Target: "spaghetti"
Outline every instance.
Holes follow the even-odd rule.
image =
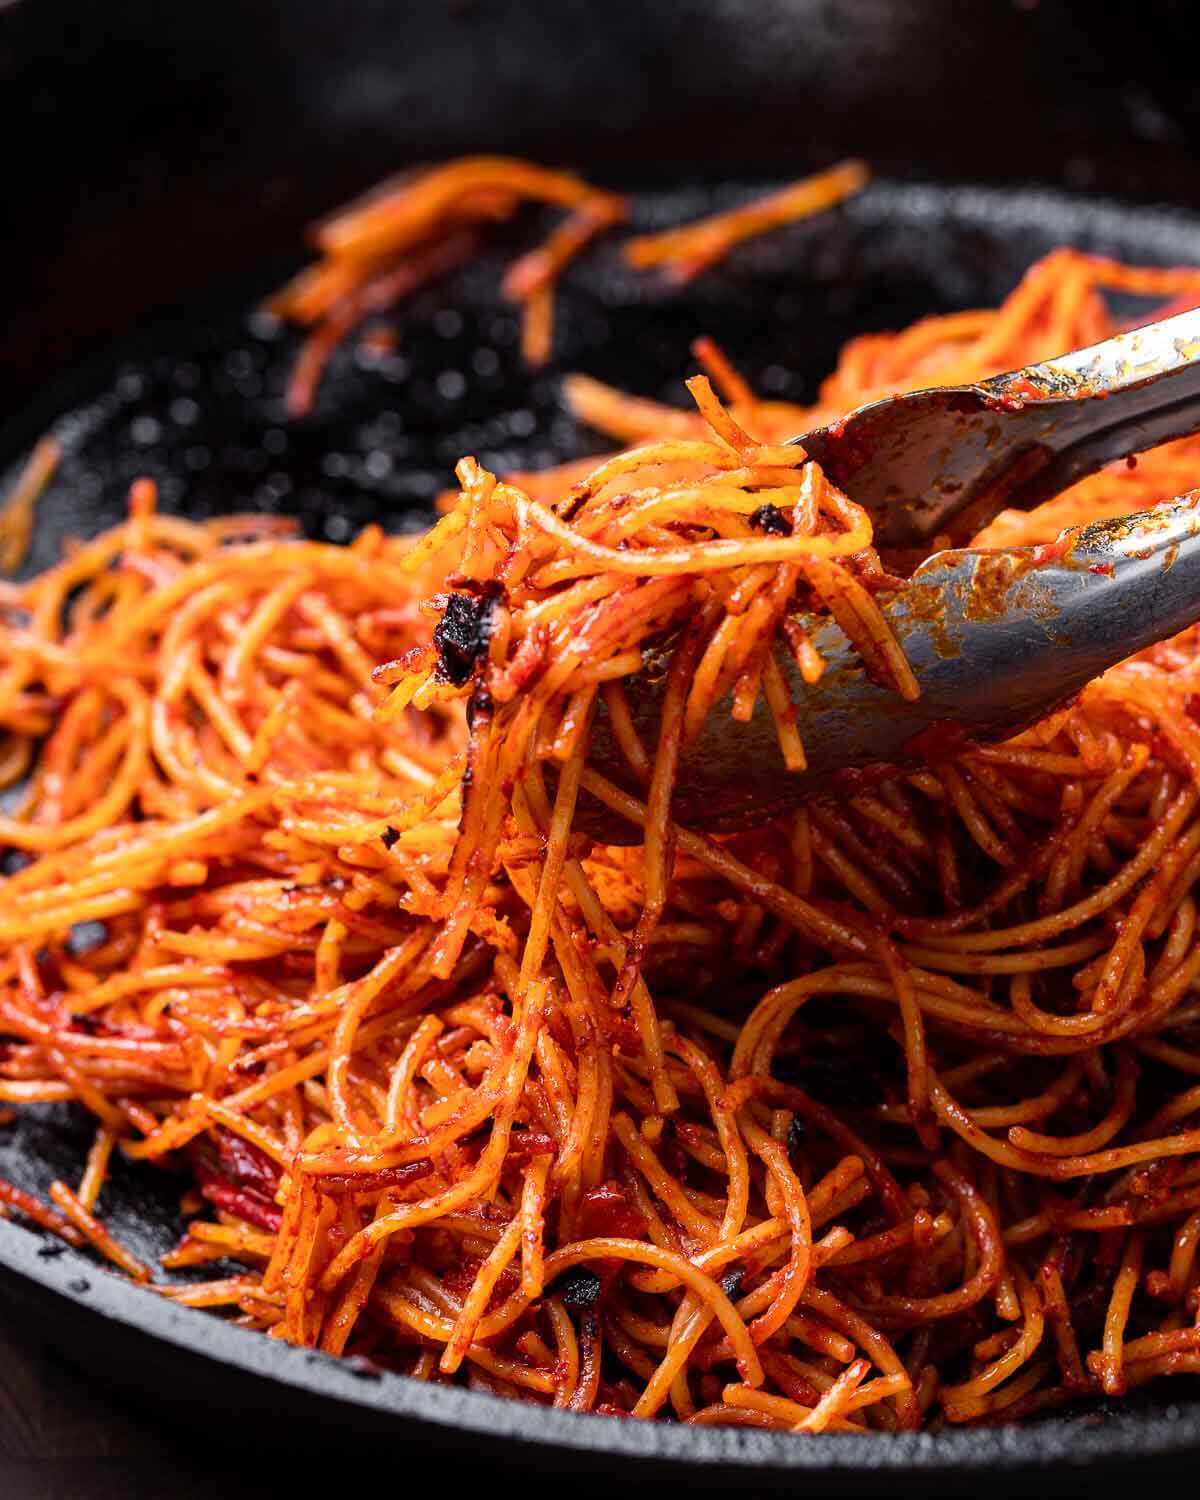
[[[523,352],[530,365],[541,365],[549,358],[553,337],[553,287],[565,267],[594,239],[626,218],[627,204],[619,195],[591,186],[573,174],[506,157],[468,157],[386,184],[317,227],[315,241],[322,258],[274,296],[268,305],[276,314],[312,328],[286,393],[290,414],[300,416],[310,409],[325,365],[334,348],[367,317],[387,310],[422,285],[454,268],[475,250],[485,223],[510,219],[524,203],[537,202],[569,211],[545,242],[513,262],[504,279],[502,293],[522,310]]]
[[[25,789],[0,826],[14,869],[0,889],[0,1105],[73,1099],[96,1118],[96,1141],[79,1184],[55,1183],[51,1205],[0,1183],[0,1202],[187,1305],[209,1307],[278,1339],[564,1409],[818,1433],[1012,1420],[1200,1366],[1200,943],[1194,888],[1200,872],[1200,638],[1192,631],[1106,673],[1073,704],[1022,735],[736,835],[709,838],[670,820],[677,766],[706,716],[770,704],[789,765],[803,765],[783,655],[811,682],[823,669],[795,609],[827,610],[897,694],[920,691],[875,602],[894,580],[861,511],[782,438],[888,390],[978,377],[1102,337],[1114,328],[1103,292],[1200,299],[1200,271],[1141,271],[1064,250],[1037,265],[1000,310],[962,313],[849,344],[814,413],[760,402],[711,344],[692,388],[695,412],[670,412],[577,379],[569,397],[586,418],[633,448],[528,483],[461,462],[458,489],[435,528],[416,541],[368,528],[346,549],[296,540],[275,518],[239,517],[201,525],[157,514],[153,486],[135,485],[127,521],[1,595],[0,702],[5,783]],[[162,1279],[103,1228],[104,1184],[112,1156],[189,1165],[196,1185],[187,1234],[163,1264],[199,1280]],[[998,517],[988,539],[1044,541],[1066,523],[1139,509],[1188,487],[1200,458],[1194,438],[1105,471],[1033,514]],[[433,173],[324,230],[330,252],[372,259],[440,207],[447,176]],[[641,743],[624,697],[645,642],[674,638],[658,743]],[[637,843],[603,847],[580,830],[584,797],[625,821]],[[472,215],[497,216],[517,191],[474,167]],[[588,755],[601,714],[628,767],[621,787]],[[592,201],[575,181],[536,175],[525,188],[576,210]],[[573,229],[517,280],[539,288],[579,237]],[[337,259],[289,296],[329,305]]]
[[[568,211],[544,242],[514,260],[503,277],[501,293],[521,310],[523,356],[530,366],[541,366],[550,358],[554,337],[554,286],[569,264],[593,242],[629,217],[624,197],[586,183],[573,174],[506,157],[469,156],[386,183],[318,226],[313,237],[321,259],[301,272],[266,304],[271,311],[311,330],[300,353],[286,396],[289,413],[300,417],[310,410],[331,352],[361,324],[393,308],[420,287],[454,269],[477,249],[486,224],[511,219],[524,204],[536,203]],[[626,260],[637,269],[661,268],[669,280],[685,283],[724,257],[740,242],[832,207],[862,189],[869,175],[863,162],[849,161],[732,210],[664,233],[633,238],[623,247]],[[363,335],[369,346],[392,348],[392,332],[377,325]]]

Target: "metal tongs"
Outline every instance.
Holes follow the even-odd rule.
[[[818,683],[806,686],[788,660],[808,770],[788,773],[783,764],[773,718],[761,700],[750,723],[735,722],[720,704],[680,764],[673,814],[685,825],[719,831],[760,822],[815,792],[867,784],[869,766],[911,766],[1017,732],[1068,699],[1110,666],[1200,620],[1200,495],[1188,495],[1146,512],[1073,530],[1048,547],[938,550],[917,568],[907,586],[878,601],[921,685],[920,699],[909,703],[867,676],[858,654],[836,624],[824,618],[803,621],[827,666]],[[1200,308],[1136,329],[1082,350],[974,385],[923,390],[871,403],[838,422],[794,439],[873,519],[877,546],[887,551],[926,550],[935,538],[966,541],[1005,507],[1029,509],[1105,464],[1200,430]],[[628,689],[634,718],[646,744],[656,743],[663,672],[662,656],[648,651],[646,668]],[[600,719],[593,760],[627,786],[628,774]]]

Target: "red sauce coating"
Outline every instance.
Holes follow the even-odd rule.
[[[868,791],[879,785],[895,779],[905,774],[906,768],[893,763],[879,762],[866,767],[856,768],[844,768],[834,773],[831,779],[831,787],[840,795],[851,797]]]
[[[233,1214],[262,1229],[276,1233],[282,1225],[282,1210],[275,1204],[251,1189],[238,1188],[214,1174],[200,1172],[200,1191],[204,1198],[222,1211]]]
[[[641,1214],[629,1201],[622,1187],[614,1181],[609,1180],[583,1194],[580,1207],[580,1238],[607,1237],[643,1237],[647,1230]]]
[[[915,758],[933,761],[957,756],[977,747],[977,743],[972,737],[967,726],[958,721],[940,720],[928,726],[905,743],[904,751]]]

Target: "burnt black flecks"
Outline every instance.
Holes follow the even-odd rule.
[[[489,714],[493,711],[494,705],[492,696],[480,681],[476,686],[467,704],[467,717],[468,727],[473,728],[476,718],[481,714]]]
[[[555,1280],[551,1289],[552,1294],[559,1296],[566,1305],[578,1309],[593,1307],[601,1295],[602,1285],[600,1277],[586,1266],[579,1265],[566,1270]]]
[[[753,528],[772,535],[786,536],[791,534],[792,526],[781,510],[773,504],[764,503],[749,516],[749,523]]]
[[[721,1288],[725,1296],[731,1300],[739,1295],[745,1272],[743,1268],[734,1268],[723,1276],[721,1282]]]
[[[793,1168],[798,1167],[802,1154],[807,1132],[806,1121],[794,1115],[788,1126],[787,1139],[787,1149],[789,1160]]]
[[[380,839],[386,849],[391,849],[399,840],[401,836],[400,831],[389,825],[388,825],[380,836]]]
[[[469,679],[477,657],[487,647],[493,603],[492,597],[476,597],[463,593],[453,593],[448,596],[442,617],[433,633],[433,640],[438,652],[435,674],[436,680],[462,687]]]

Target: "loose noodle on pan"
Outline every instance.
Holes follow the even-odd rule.
[[[127,521],[0,594],[0,766],[20,805],[0,819],[11,871],[0,890],[0,1103],[75,1101],[95,1118],[95,1141],[79,1182],[55,1182],[46,1201],[0,1182],[0,1202],[175,1299],[295,1343],[566,1410],[815,1432],[907,1429],[1014,1419],[1200,1367],[1200,942],[1194,886],[1200,873],[1200,638],[1192,631],[1106,673],[1070,705],[1026,732],[737,834],[711,837],[670,820],[677,768],[708,714],[747,716],[764,696],[789,765],[804,765],[787,660],[803,685],[823,670],[797,611],[831,613],[878,676],[907,697],[920,692],[876,602],[902,583],[873,549],[869,519],[783,438],[889,390],[983,377],[1109,334],[1108,289],[1181,303],[1200,299],[1200,271],[1141,270],[1062,250],[1036,265],[1001,309],[963,312],[850,343],[813,411],[759,401],[715,347],[701,342],[692,412],[671,412],[577,377],[568,396],[582,417],[630,447],[583,467],[504,479],[466,457],[440,522],[417,541],[366,528],[347,548],[302,541],[262,516],[195,523],[158,514],[149,482],[134,486]],[[1200,442],[1189,439],[1102,472],[1031,515],[1002,514],[984,541],[1048,541],[1064,525],[1138,509],[1189,488],[1200,466]],[[188,1231],[160,1268],[142,1264],[105,1229],[103,1188],[113,1155],[189,1168]],[[658,743],[640,740],[624,691],[648,641],[674,639]],[[583,797],[601,803],[633,842],[598,845],[577,816]],[[625,765],[621,785],[592,762],[592,728],[602,714]],[[475,187],[480,216],[508,206]]]

